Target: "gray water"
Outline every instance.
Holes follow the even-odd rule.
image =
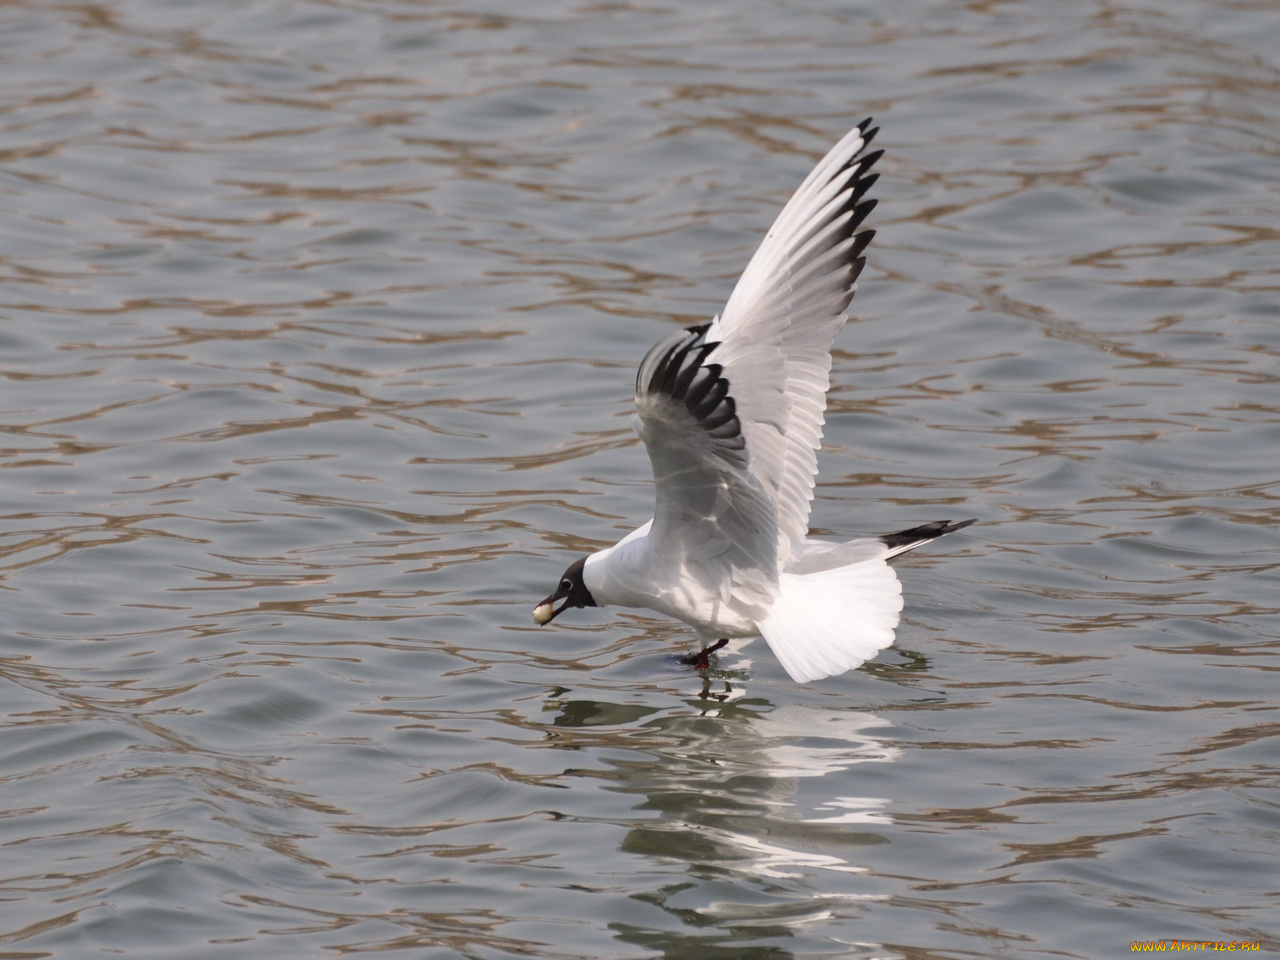
[[[653,4],[294,0],[18,2],[0,6],[0,421],[3,425],[0,801],[0,957],[841,958],[1121,957],[1135,940],[1244,941],[1280,950],[1277,474],[1280,446],[1280,23],[1273,0]],[[877,239],[837,355],[813,529],[846,538],[972,515],[982,522],[900,562],[908,605],[896,645],[856,672],[803,687],[790,682],[761,642],[734,641],[706,683],[669,659],[693,641],[677,623],[618,611],[577,611],[540,630],[529,615],[568,561],[649,517],[647,463],[629,427],[633,370],[652,341],[716,312],[780,204],[833,140],[868,114],[882,126]]]

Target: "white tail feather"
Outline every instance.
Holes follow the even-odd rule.
[[[900,584],[893,570],[881,559],[869,559],[853,564],[803,575],[784,573],[780,576],[778,595],[765,618],[758,623],[761,634],[792,679],[801,683],[836,675],[856,667],[892,643],[903,604]]]

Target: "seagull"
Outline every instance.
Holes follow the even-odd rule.
[[[976,521],[937,521],[879,537],[832,543],[807,537],[835,336],[842,327],[874,230],[859,230],[877,201],[865,197],[879,175],[869,172],[884,151],[866,152],[877,131],[869,118],[845,135],[814,168],[782,211],[748,265],[720,315],[708,323],[681,330],[654,347],[641,362],[636,381],[635,426],[651,460],[656,500],[653,518],[614,545],[578,559],[566,569],[554,592],[533,609],[534,621],[544,626],[569,608],[612,606],[649,609],[678,619],[696,630],[703,649],[681,661],[702,671],[710,668],[709,656],[733,638],[762,636],[792,680],[804,683],[852,670],[892,643],[903,602],[899,579],[886,561]]]

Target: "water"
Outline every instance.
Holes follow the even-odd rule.
[[[1280,83],[1275,6],[1263,2],[799,4],[750,0],[730,7],[304,0],[197,3],[125,0],[93,4],[10,3],[0,11],[0,421],[4,426],[0,957],[283,957],[828,958],[1117,957],[1136,940],[1249,941],[1274,952],[1280,819],[1276,641]],[[663,619],[586,610],[538,630],[529,612],[569,560],[648,517],[647,467],[628,425],[632,371],[652,341],[715,312],[785,196],[838,135],[869,113],[883,126],[878,231],[852,322],[840,338],[814,529],[844,537],[975,515],[981,523],[902,562],[908,609],[897,645],[851,675],[795,686],[759,643],[734,642],[707,684],[667,659],[690,639]]]

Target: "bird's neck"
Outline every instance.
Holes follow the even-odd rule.
[[[587,556],[583,572],[584,583],[599,605],[642,607],[650,605],[653,598],[653,570],[647,562],[649,547],[647,531],[639,531],[610,547]]]

